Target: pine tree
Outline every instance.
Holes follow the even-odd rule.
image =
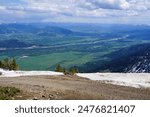
[[[56,68],[55,69],[56,72],[63,72],[63,69],[60,64],[57,64]]]
[[[4,67],[3,66],[2,61],[0,61],[0,68]]]
[[[15,59],[11,59],[13,60],[7,58],[1,61],[0,62],[0,68],[6,69],[9,70],[18,70],[19,69],[19,65],[17,63]]]
[[[11,62],[10,70],[18,70],[19,68],[18,64],[17,64],[15,59],[14,58]]]
[[[8,69],[9,71],[10,66],[9,59],[7,58],[3,60],[2,65],[3,63],[3,68],[6,69]]]

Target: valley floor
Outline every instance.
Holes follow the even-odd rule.
[[[10,77],[0,77],[0,86],[13,86],[20,89],[22,91],[21,95],[16,96],[15,99],[24,99],[24,100],[28,99],[32,99],[36,100],[41,99],[54,99],[58,100],[63,99],[67,100],[72,99],[105,99],[103,100],[112,99],[118,99],[120,100],[125,99],[129,100],[142,99],[150,99],[150,88],[137,88],[124,86],[120,86],[111,84],[106,84],[102,81],[97,81],[89,80],[85,78],[81,78],[77,76],[66,76],[62,75],[56,76],[46,76],[42,75],[40,76],[30,76]]]

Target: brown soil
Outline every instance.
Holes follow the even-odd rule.
[[[93,81],[86,79],[80,78],[76,76],[24,76],[26,77],[10,78],[0,78],[0,86],[14,86],[20,89],[23,92],[18,95],[13,99],[22,99],[27,100],[25,99],[42,100],[48,99],[53,100],[71,100],[84,99],[88,100],[90,99],[94,100],[94,99],[98,100],[102,99],[107,100],[105,99],[113,100],[111,99],[124,100],[122,99],[129,100],[144,99],[149,100],[150,98],[150,89],[136,88],[121,86],[114,85],[102,83],[101,81]]]

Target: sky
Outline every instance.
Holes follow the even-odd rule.
[[[46,22],[61,22],[92,23],[97,23],[126,24],[150,24],[150,0],[0,0],[0,23],[26,23],[41,22],[39,23]]]

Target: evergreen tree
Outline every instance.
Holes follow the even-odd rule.
[[[0,62],[0,68],[4,67],[3,66],[1,59]]]
[[[56,72],[63,72],[63,69],[60,64],[57,64],[56,68],[55,69]]]
[[[18,70],[19,68],[19,67],[15,59],[11,59],[13,60],[7,58],[1,61],[0,62],[0,68],[6,69],[9,70]]]
[[[15,59],[14,58],[11,62],[10,70],[18,70],[19,67],[18,64],[17,64]]]
[[[3,63],[3,67],[4,69],[8,69],[9,71],[10,67],[10,63],[8,58],[5,58],[2,63]]]

